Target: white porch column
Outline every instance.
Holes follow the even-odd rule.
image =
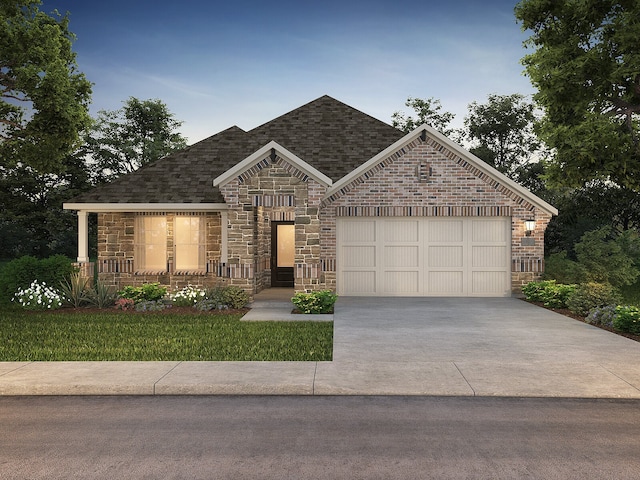
[[[229,229],[228,213],[225,211],[221,211],[221,245],[220,262],[225,264],[228,260],[228,227]]]
[[[81,210],[77,212],[78,218],[78,254],[77,261],[81,263],[89,261],[88,250],[88,212]]]

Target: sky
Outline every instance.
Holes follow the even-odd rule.
[[[70,30],[78,37],[73,45],[79,68],[93,84],[91,113],[94,117],[99,110],[118,110],[128,98],[160,99],[183,125],[180,130],[190,145],[234,125],[247,131],[326,94],[389,124],[395,111],[413,112],[404,104],[408,97],[440,99],[443,109],[456,115],[452,126],[461,127],[471,102],[484,103],[490,94],[534,93],[520,61],[526,52],[521,43],[527,38],[512,14],[517,0],[369,0],[280,1],[236,0],[154,0],[43,0],[42,11],[70,13]]]

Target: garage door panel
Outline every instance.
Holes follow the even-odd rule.
[[[487,242],[506,243],[507,231],[505,227],[505,222],[501,220],[473,220],[471,224],[472,228],[472,240],[474,243]]]
[[[428,248],[429,267],[436,268],[445,268],[450,267],[461,268],[463,265],[463,246],[432,246]]]
[[[343,291],[345,295],[355,295],[370,294],[372,295],[376,293],[376,273],[373,271],[349,271],[343,273],[342,277],[343,281],[343,285],[347,288]]]
[[[504,268],[507,264],[507,248],[504,246],[472,246],[472,266],[475,268],[491,267],[498,268]]]
[[[386,243],[403,243],[418,242],[419,221],[414,220],[412,221],[389,221],[384,224],[384,239]]]
[[[344,249],[344,266],[348,268],[359,267],[375,267],[376,263],[376,248],[372,246],[346,246]]]
[[[435,272],[433,271],[429,273],[428,279],[429,287],[428,289],[430,294],[451,295],[462,295],[464,292],[464,277],[462,271],[454,272]]]
[[[504,295],[507,291],[507,276],[506,272],[488,271],[482,271],[480,272],[472,272],[472,294],[476,295],[487,294],[495,294],[501,291]]]
[[[508,296],[511,288],[511,223],[509,218],[461,217],[431,217],[393,218],[381,217],[377,218],[339,218],[337,224],[337,267],[338,293],[343,295],[438,296]]]
[[[419,286],[419,273],[416,271],[386,271],[384,277],[385,283],[385,287],[384,289],[385,293],[394,294],[416,295],[420,293]]]
[[[428,224],[428,242],[463,242],[463,220],[431,220]]]
[[[417,246],[385,246],[384,265],[386,267],[412,267],[419,268],[419,250]]]
[[[342,235],[341,239],[343,244],[356,243],[362,243],[375,242],[376,238],[376,221],[370,221],[341,222],[340,230]]]

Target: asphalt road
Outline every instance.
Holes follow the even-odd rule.
[[[0,397],[0,479],[143,479],[419,479],[637,479],[640,471],[640,400],[597,400],[447,397]]]

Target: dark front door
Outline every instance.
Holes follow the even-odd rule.
[[[271,222],[271,286],[274,287],[294,287],[294,269],[295,247],[295,229],[294,222]]]

